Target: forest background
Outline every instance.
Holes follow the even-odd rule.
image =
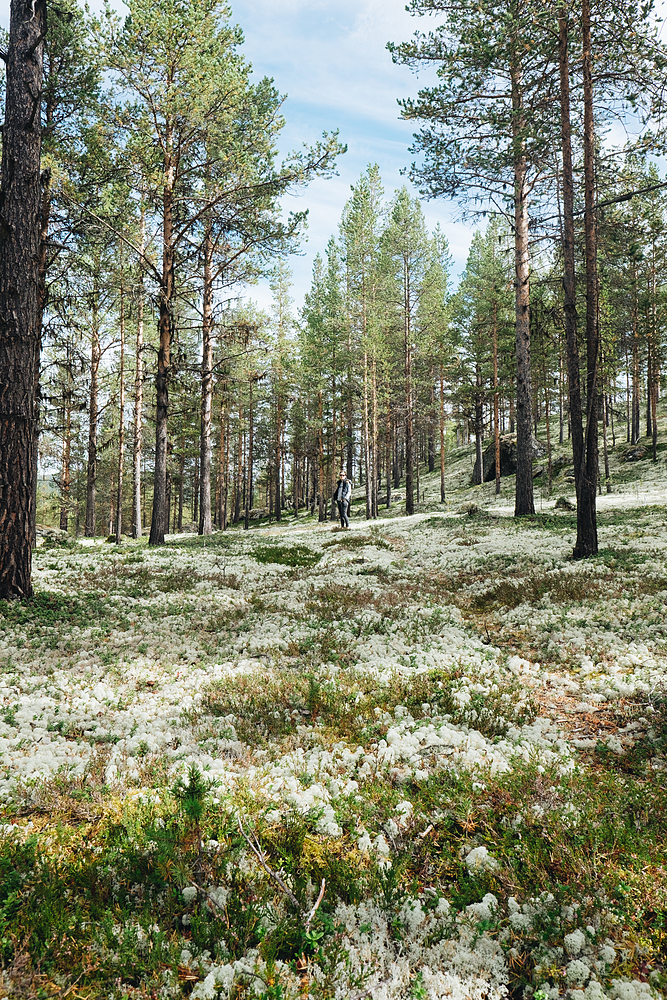
[[[532,513],[536,425],[546,417],[549,484],[551,436],[573,443],[573,471],[580,512],[576,554],[596,552],[595,494],[609,478],[606,431],[635,445],[643,426],[657,449],[656,409],[662,372],[664,309],[664,194],[656,163],[662,152],[662,84],[664,57],[652,8],[630,4],[506,9],[495,25],[486,10],[415,1],[408,13],[436,16],[412,42],[389,46],[395,64],[426,70],[428,86],[402,104],[403,118],[418,127],[410,176],[423,197],[459,199],[464,218],[482,222],[456,290],[445,230],[428,227],[421,200],[406,187],[385,194],[379,167],[370,164],[354,186],[335,233],[314,261],[311,286],[300,309],[293,308],[288,258],[299,246],[307,219],[302,211],[285,214],[283,197],[332,175],[344,148],[335,131],[279,161],[283,98],[271,80],[253,78],[230,10],[222,4],[134,4],[126,21],[112,11],[92,18],[72,3],[53,9],[44,48],[41,264],[44,308],[39,415],[41,481],[38,518],[85,535],[151,532],[151,543],[191,525],[205,535],[215,527],[308,512],[326,520],[339,466],[365,491],[367,518],[400,499],[409,515],[419,508],[419,471],[440,465],[443,491],[447,441],[476,439],[475,482],[494,474],[500,490],[500,437],[513,434],[516,514]],[[249,284],[268,279],[272,302],[264,311],[245,296]],[[599,475],[597,446],[600,419],[606,465]],[[494,463],[482,459],[484,440],[495,437]],[[629,28],[623,46],[611,45],[623,23]]]

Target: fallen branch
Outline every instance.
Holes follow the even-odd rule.
[[[255,842],[254,844],[243,828],[240,816],[238,818],[238,825],[242,836],[264,869],[269,875],[280,887],[290,900],[297,911],[301,912],[301,908],[299,903],[295,896],[280,876],[270,868],[266,861],[265,857],[256,835],[253,834]]]
[[[310,925],[324,897],[326,883],[323,877],[320,890],[318,897],[305,922],[305,927],[306,933],[309,933]]]

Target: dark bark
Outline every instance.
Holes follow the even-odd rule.
[[[525,124],[525,113],[521,83],[521,69],[515,64],[511,69],[513,120],[514,168],[515,274],[515,330],[517,387],[516,410],[517,444],[517,462],[515,508],[515,516],[534,515],[532,463],[532,402],[530,347],[529,231],[527,205],[527,182],[528,166],[523,135]]]
[[[99,368],[101,357],[99,327],[97,278],[95,275],[92,302],[91,355],[89,403],[86,509],[84,533],[86,537],[94,537],[96,530],[96,495],[97,461],[98,411]]]
[[[404,260],[403,288],[404,292],[404,351],[405,373],[405,473],[406,515],[413,515],[415,511],[413,469],[414,461],[413,389],[412,384],[412,360],[410,296],[410,274],[408,266]]]
[[[0,180],[0,599],[21,599],[31,597],[31,566],[35,495],[36,399],[41,333],[41,315],[39,271],[40,249],[40,165],[41,131],[40,107],[43,67],[43,41],[46,31],[46,3],[42,0],[11,0],[9,41],[6,54],[6,102]]]
[[[498,368],[498,335],[497,312],[497,303],[494,295],[492,331],[493,341],[493,374],[494,396],[494,419],[495,491],[496,495],[500,494],[501,489],[500,478],[500,442],[499,409]],[[480,459],[480,471],[482,465]]]
[[[119,318],[120,332],[119,375],[119,414],[118,437],[117,490],[115,536],[116,534],[116,544],[120,544],[122,536],[122,496],[124,473],[124,456],[125,434],[124,408],[125,404],[125,309],[124,278],[121,247],[120,282],[120,314]]]
[[[577,538],[573,555],[580,558],[596,554],[598,550],[596,515],[596,492],[598,480],[598,402],[597,369],[599,356],[597,254],[597,230],[595,200],[595,133],[594,129],[590,13],[589,0],[582,0],[583,77],[584,101],[584,175],[586,286],[587,405],[587,416],[580,476],[581,480],[577,506]]]
[[[164,163],[163,218],[163,248],[162,279],[159,297],[159,342],[156,381],[156,432],[153,504],[149,545],[164,545],[164,537],[169,525],[169,505],[167,493],[168,463],[168,389],[172,327],[172,305],[174,286],[174,256],[173,239],[174,165],[172,157],[172,132],[168,126],[166,133]]]
[[[640,438],[640,425],[641,375],[639,349],[639,318],[637,264],[635,259],[633,263],[633,290],[632,313],[632,377],[631,430],[630,443],[637,444]]]
[[[60,485],[60,496],[61,500],[59,526],[61,530],[67,532],[69,523],[70,501],[71,471],[72,415],[72,366],[71,347],[69,341],[66,350],[63,396],[63,440]],[[37,443],[35,439],[35,448]]]
[[[442,365],[440,368],[440,407],[439,411],[440,435],[440,484],[441,502],[445,502],[446,498],[445,481],[445,422],[444,399],[444,375]]]
[[[210,229],[208,226],[204,241],[204,264],[202,338],[201,425],[200,452],[200,478],[199,482],[200,496],[199,519],[198,531],[200,535],[208,535],[212,534],[211,511],[211,425],[213,382],[213,288],[212,266],[213,246]]]
[[[473,478],[475,485],[480,485],[483,481],[482,443],[483,429],[483,407],[482,384],[482,376],[479,364],[476,365],[476,387],[477,391],[475,395],[475,431],[476,461],[474,469]]]
[[[249,420],[248,443],[247,470],[247,481],[244,528],[245,530],[249,530],[249,517],[253,502],[253,469],[254,447],[254,418],[253,395],[253,377],[250,375],[249,384]],[[294,494],[295,515],[298,516],[298,463],[295,477]]]
[[[144,321],[144,295],[143,272],[140,272],[138,290],[136,344],[136,357],[134,403],[133,448],[133,497],[132,536],[136,539],[142,536],[141,476],[143,397],[143,343]],[[141,215],[141,252],[143,257],[145,250],[145,210],[142,204]]]
[[[572,163],[569,78],[568,25],[567,14],[563,8],[559,17],[559,56],[561,112],[561,137],[563,168],[562,183],[563,205],[563,232],[562,237],[564,261],[563,287],[564,291],[564,323],[565,327],[569,399],[569,430],[572,442],[576,494],[579,501],[583,446],[584,442],[577,329],[575,256],[573,168]]]

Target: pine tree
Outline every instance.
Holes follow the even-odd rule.
[[[11,0],[8,48],[6,52],[6,93],[0,177],[0,392],[0,599],[22,599],[32,596],[31,565],[35,494],[36,399],[41,331],[41,303],[39,269],[41,228],[40,205],[41,98],[44,42],[47,25],[45,0]]]

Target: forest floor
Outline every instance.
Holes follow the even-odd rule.
[[[335,998],[495,1000],[505,995],[543,1000],[650,1000],[667,989],[667,565],[667,470],[664,459],[624,463],[620,444],[612,454],[613,493],[599,498],[599,556],[574,563],[575,514],[554,507],[559,496],[574,497],[562,472],[549,496],[538,486],[535,517],[513,519],[511,480],[496,499],[492,484],[470,488],[470,448],[448,456],[446,504],[439,504],[439,473],[421,477],[426,497],[417,516],[390,515],[370,524],[356,513],[349,533],[305,518],[202,538],[175,535],[159,550],[140,542],[68,541],[39,548],[34,559],[35,600],[0,607],[0,921],[1,997],[50,997]]]

